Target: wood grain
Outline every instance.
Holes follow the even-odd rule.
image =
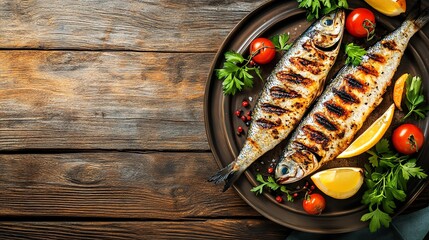
[[[165,219],[175,220],[188,218],[217,217],[255,217],[260,215],[250,207],[232,190],[222,193],[220,187],[207,182],[207,178],[219,169],[210,153],[155,153],[93,153],[47,154],[20,154],[0,155],[0,217],[15,216],[88,217]]]
[[[145,239],[237,239],[268,239],[272,240],[281,239],[285,239],[290,230],[268,221],[255,219],[236,220],[230,219],[216,220],[191,221],[179,222],[158,221],[132,222],[0,222],[0,238],[4,240],[31,239],[35,240],[39,239],[43,240],[66,239],[83,239],[87,240],[94,239],[110,239],[114,240]]]
[[[153,51],[177,51],[181,52],[210,51],[214,52],[234,26],[248,13],[268,1],[252,0],[241,0],[235,1],[213,0],[169,1],[147,0],[139,1],[127,0],[123,1],[107,0],[87,1],[64,0],[40,1],[22,0],[12,0],[10,1],[0,1],[0,48],[74,49],[85,49],[98,50],[103,49]]]
[[[39,149],[106,149],[173,150],[208,150],[203,117],[203,103],[205,84],[212,59],[215,55],[208,53],[151,53],[117,52],[31,51],[0,51],[1,63],[0,68],[0,150]]]
[[[204,89],[209,69],[215,53],[229,32],[246,15],[269,0],[192,0],[188,1],[150,0],[81,0],[52,0],[48,1],[18,0],[0,1],[0,239],[265,239],[284,239],[289,230],[264,218],[249,206],[232,190],[221,193],[222,186],[214,186],[205,179],[219,169],[209,151],[204,127],[203,108]],[[407,211],[427,206],[429,187]]]

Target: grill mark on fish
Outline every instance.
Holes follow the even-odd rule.
[[[345,117],[347,112],[346,111],[345,109],[340,106],[336,104],[331,101],[327,102],[325,102],[324,105],[330,113],[331,113],[338,117]]]
[[[388,49],[393,51],[398,50],[397,47],[397,45],[395,41],[391,40],[384,40],[380,43],[382,43],[382,46]]]
[[[280,126],[281,122],[282,121],[278,122],[274,122],[266,119],[260,118],[262,119],[258,119],[255,121],[257,125],[261,127],[262,128],[266,129],[270,129]]]
[[[293,145],[299,150],[306,150],[313,153],[319,152],[318,151],[317,147],[311,146],[309,146],[304,143],[300,142],[297,140],[293,142]]]
[[[293,154],[289,157],[291,158],[296,162],[302,164],[302,166],[308,166],[312,164],[313,162],[313,158],[312,160],[311,155],[313,155],[317,157],[318,155],[313,152],[303,149],[293,152]]]
[[[288,89],[276,86],[275,86],[270,89],[270,95],[275,99],[282,99],[287,98],[289,99],[301,97],[301,94],[293,90]]]
[[[370,54],[366,55],[369,56],[367,57],[377,62],[381,63],[385,63],[386,61],[385,57],[381,56],[383,55],[377,54]]]
[[[360,81],[355,78],[352,74],[349,74],[345,76],[345,80],[346,80],[348,85],[347,86],[354,89],[361,91],[361,92],[366,90],[366,88],[364,84]]]
[[[374,75],[372,76],[378,77],[379,75],[378,71],[372,66],[370,65],[359,65],[357,68],[362,71],[366,73],[367,74]]]
[[[314,118],[314,119],[318,124],[322,126],[326,129],[330,131],[334,131],[338,130],[337,126],[325,117],[323,113],[315,113]]]
[[[352,95],[353,94],[347,92],[344,88],[339,89],[335,89],[335,87],[333,90],[334,94],[340,98],[343,101],[347,103],[360,103],[360,100],[356,97]]]
[[[314,47],[313,46],[310,41],[306,41],[302,46],[306,51],[310,53],[314,53],[315,54],[315,58],[321,58],[319,59],[324,60],[328,58],[328,56],[322,51]],[[331,60],[333,60],[332,58]]]
[[[289,71],[280,71],[276,73],[277,78],[281,81],[284,82],[289,82],[297,84],[308,85],[313,82],[313,81],[307,78],[306,78],[299,74]]]
[[[298,158],[302,160],[304,164],[305,165],[309,165],[313,163],[313,159],[309,157],[309,154],[304,154],[304,152],[299,151],[295,153],[297,154],[295,155],[299,155]]]
[[[321,68],[320,68],[322,64],[318,62],[312,61],[299,57],[291,57],[289,60],[290,62],[300,70],[302,71],[306,71],[316,75],[320,74],[321,70]]]
[[[261,106],[261,110],[264,112],[269,113],[273,113],[279,116],[288,112],[290,112],[289,111],[278,106],[273,105],[268,103],[262,103]]]
[[[309,138],[311,140],[321,145],[322,145],[323,148],[328,144],[330,140],[328,136],[327,136],[322,132],[315,129],[312,126],[308,125],[307,125],[302,128],[302,129]]]
[[[260,147],[257,142],[256,142],[252,139],[249,137],[248,136],[247,141],[252,145],[253,145],[254,148],[259,150],[260,148]]]

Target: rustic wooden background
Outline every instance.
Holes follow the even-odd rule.
[[[159,0],[85,0],[1,0],[0,8],[0,239],[119,239],[142,238],[167,239],[283,239],[290,230],[264,218],[250,207],[232,190],[222,194],[219,189],[204,181],[218,168],[208,146],[204,128],[203,109],[204,90],[211,63],[224,38],[243,17],[267,1],[249,0],[195,0],[189,1]],[[413,207],[420,208],[428,202],[417,200]],[[427,190],[422,199],[429,199]]]

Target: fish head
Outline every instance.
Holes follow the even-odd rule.
[[[276,168],[275,175],[277,182],[281,184],[285,184],[292,183],[298,181],[307,176],[319,168],[319,161],[315,155],[311,152],[306,150],[294,150],[286,152],[278,164]]]
[[[312,41],[315,46],[319,49],[326,52],[334,52],[339,50],[344,31],[345,19],[345,14],[344,10],[338,10],[324,16],[314,24],[314,36],[312,36]]]

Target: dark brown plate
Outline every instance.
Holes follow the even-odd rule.
[[[221,68],[224,60],[224,53],[229,50],[234,50],[245,55],[251,40],[259,36],[269,37],[275,34],[289,32],[293,41],[310,25],[306,20],[304,11],[298,9],[296,1],[272,1],[258,8],[243,19],[232,31],[228,36],[217,53],[209,73],[206,89],[204,106],[206,130],[210,147],[220,167],[224,167],[237,156],[245,140],[244,136],[237,136],[235,129],[239,126],[245,126],[242,121],[233,115],[234,110],[241,108],[241,103],[243,99],[250,97],[254,99],[250,106],[253,106],[262,87],[263,83],[255,78],[255,87],[232,96],[224,96],[222,92],[222,82],[216,78],[215,69]],[[271,195],[256,196],[250,189],[257,185],[255,178],[257,172],[266,172],[267,166],[273,159],[277,159],[287,140],[255,162],[235,184],[234,188],[246,202],[264,216],[277,223],[290,228],[303,231],[321,233],[339,233],[353,231],[367,226],[367,223],[359,221],[361,217],[366,211],[366,207],[360,203],[364,187],[354,196],[345,200],[337,200],[326,196],[327,206],[323,214],[316,216],[308,215],[303,211],[300,200],[293,203],[277,203]],[[429,32],[429,26],[427,26],[412,38],[396,74],[394,79],[406,72],[421,76],[424,81],[425,88],[429,87],[429,76],[427,71],[429,63],[429,40],[427,36]],[[405,17],[401,16],[393,18],[386,17],[374,11],[377,19],[377,38],[393,30],[400,25]],[[409,198],[404,202],[397,205],[396,214],[400,213],[413,201],[426,185],[428,181],[418,180],[411,180],[407,194]],[[362,167],[368,157],[364,154],[356,158],[330,161],[323,169],[341,166],[357,166]],[[391,89],[389,89],[382,104],[377,108],[366,122],[361,131],[367,128],[373,120],[379,117],[392,102],[391,97]],[[427,159],[429,153],[427,140],[418,157],[418,162],[429,174],[429,163]],[[341,49],[336,63],[330,74],[332,76],[341,66],[344,62],[344,50]],[[362,1],[349,1],[350,8],[369,7]],[[262,67],[262,73],[265,78],[274,67],[274,63]],[[428,121],[424,120],[417,123],[424,131],[426,137],[428,134]],[[392,128],[398,125],[402,114],[397,111]],[[356,40],[345,34],[343,44]],[[413,5],[413,1],[407,1],[409,8]],[[423,3],[424,7],[428,7],[429,3]],[[427,100],[429,91],[425,91]],[[212,186],[221,189],[223,186]],[[391,129],[386,135],[390,135]]]

